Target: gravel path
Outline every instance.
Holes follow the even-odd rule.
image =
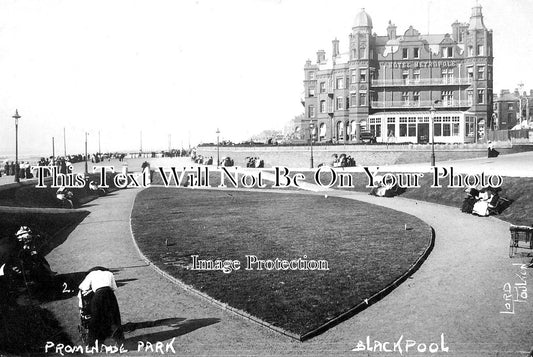
[[[62,274],[84,271],[96,265],[103,265],[116,270],[116,278],[120,286],[117,293],[123,321],[129,331],[125,334],[129,351],[137,350],[137,340],[173,342],[176,355],[302,355],[306,356],[347,355],[361,356],[400,355],[398,350],[394,352],[353,352],[359,340],[365,342],[368,335],[371,341],[390,342],[386,347],[392,349],[395,342],[402,338],[402,354],[406,355],[405,347],[406,340],[413,340],[417,343],[436,343],[440,346],[442,333],[449,352],[442,354],[449,356],[525,356],[533,344],[531,324],[532,303],[530,299],[515,305],[515,314],[504,314],[503,287],[505,283],[515,284],[520,281],[516,274],[521,272],[520,266],[512,264],[524,261],[520,257],[512,259],[508,258],[509,224],[493,218],[483,218],[463,214],[456,208],[398,198],[378,198],[359,193],[331,192],[327,194],[378,204],[415,215],[434,227],[436,234],[435,248],[427,260],[413,276],[378,303],[312,340],[302,343],[280,335],[211,305],[176,286],[160,276],[139,257],[131,237],[129,217],[137,190],[127,189],[94,201],[85,208],[92,212],[70,235],[68,239],[47,256],[52,268]],[[79,343],[77,301],[75,296],[47,303],[43,306],[55,314],[75,343]],[[428,351],[420,353],[411,347],[409,355],[431,355]],[[528,280],[532,270],[526,269]]]

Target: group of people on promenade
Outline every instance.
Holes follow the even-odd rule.
[[[332,156],[332,160],[330,164],[331,167],[352,167],[356,166],[356,162],[354,158],[349,155],[343,153],[339,155],[337,154],[333,154]]]
[[[5,161],[3,168],[3,174],[7,176],[15,176],[18,171],[18,177],[23,179],[26,178],[33,178],[33,174],[31,170],[31,164],[27,161],[22,161],[17,164],[13,161]],[[0,170],[0,176],[2,176],[2,170]]]

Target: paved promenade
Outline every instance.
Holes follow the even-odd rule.
[[[138,340],[170,342],[175,337],[173,345],[178,355],[348,355],[361,356],[390,355],[392,353],[352,352],[358,341],[374,340],[395,343],[401,338],[413,340],[419,343],[440,343],[442,333],[449,352],[444,354],[450,356],[525,356],[533,344],[531,324],[532,300],[515,304],[515,314],[504,314],[503,285],[508,282],[514,284],[521,267],[512,264],[522,262],[521,258],[509,259],[508,254],[509,232],[507,223],[491,218],[483,218],[463,214],[456,208],[398,198],[379,198],[357,193],[329,192],[327,194],[377,204],[404,211],[419,217],[434,227],[436,234],[435,248],[429,258],[413,276],[381,301],[352,318],[309,341],[301,343],[275,333],[214,306],[168,282],[142,261],[133,245],[129,223],[130,212],[137,190],[127,189],[94,201],[87,208],[91,213],[71,234],[66,241],[47,256],[52,267],[62,275],[84,271],[95,265],[104,265],[115,270],[119,287],[117,294],[126,330],[127,347],[131,351],[136,349]],[[48,303],[44,306],[55,314],[75,342],[79,342],[76,327],[78,323],[77,300],[73,297]],[[527,279],[532,272],[528,268]]]

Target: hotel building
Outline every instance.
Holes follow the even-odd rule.
[[[340,52],[340,40],[333,39],[331,56],[327,57],[324,50],[318,50],[315,63],[309,60],[305,63],[304,100],[305,114],[300,127],[305,131],[312,129],[314,140],[320,142],[359,142],[361,132],[370,131],[375,135],[377,142],[418,143],[428,143],[432,134],[436,143],[459,143],[483,141],[486,129],[493,117],[493,60],[492,31],[487,29],[484,24],[481,5],[473,8],[469,23],[454,22],[451,26],[451,33],[425,35],[410,26],[402,35],[398,35],[396,26],[389,21],[386,36],[379,36],[372,32],[372,19],[363,9],[356,16],[348,41],[348,52]]]

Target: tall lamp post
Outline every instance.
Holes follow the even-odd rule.
[[[312,122],[310,122],[310,164],[311,170],[314,166],[313,147],[313,141],[314,123]]]
[[[429,108],[431,123],[430,121],[431,139],[431,167],[435,167],[435,160],[434,141],[434,118],[436,111],[434,104],[433,103],[430,109]]]
[[[16,141],[15,163],[15,182],[20,182],[19,171],[18,152],[18,121],[21,117],[18,113],[18,109],[16,109],[16,113],[13,117],[15,120]]]
[[[85,176],[89,175],[88,174],[88,161],[87,144],[87,138],[88,134],[89,133],[85,132]]]
[[[220,131],[218,127],[216,132],[217,136],[217,168],[218,168],[220,163],[219,150],[219,137]]]

